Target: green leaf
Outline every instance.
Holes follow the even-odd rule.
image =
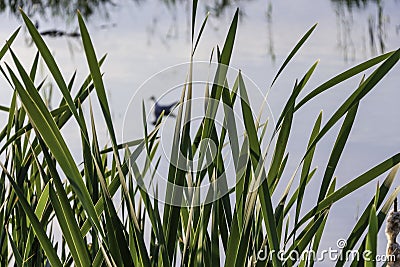
[[[10,109],[4,106],[0,105],[0,110],[3,111],[8,112],[9,110]]]
[[[197,38],[196,41],[196,42],[193,49],[192,56],[193,56],[196,50],[200,40],[206,24],[209,16],[209,14],[208,12],[203,22]]]
[[[355,92],[341,105],[324,126],[312,144],[309,149],[310,149],[331,129],[336,123],[349,109],[355,105],[373,89],[377,84],[390,70],[398,61],[400,58],[400,48],[386,60],[363,82],[361,84]]]
[[[49,198],[50,182],[48,182],[44,188],[41,194],[37,205],[35,209],[35,215],[38,217],[39,221],[42,221],[43,214],[45,210],[46,206],[47,208]],[[28,234],[28,240],[26,241],[26,245],[23,256],[24,260],[23,261],[23,266],[26,266],[30,256],[28,254],[30,251],[32,246],[31,246],[33,239],[33,230],[31,227]]]
[[[371,209],[369,221],[369,228],[366,240],[366,250],[364,251],[368,252],[367,257],[368,258],[364,258],[365,262],[365,267],[375,267],[376,265],[375,258],[376,260],[377,250],[377,244],[378,224],[378,220],[376,214],[376,208],[375,204],[373,204]]]
[[[399,163],[400,161],[400,152],[372,168],[366,172],[359,176],[353,179],[348,183],[340,188],[336,191],[328,196],[310,211],[301,219],[296,227],[299,227],[305,222],[309,219],[315,214],[325,209],[334,203],[368,183]]]
[[[23,263],[23,260],[20,253],[19,252],[17,246],[9,233],[10,232],[6,232],[8,233],[8,237],[10,242],[14,257],[16,265],[20,267]]]
[[[59,259],[55,249],[51,243],[44,230],[43,227],[36,216],[24,195],[23,191],[21,189],[14,180],[14,179],[9,173],[1,161],[0,164],[10,183],[18,197],[18,200],[29,219],[37,237],[52,266],[61,267],[62,265]]]
[[[269,185],[264,168],[264,157],[261,153],[260,145],[258,141],[257,131],[254,124],[253,115],[248,98],[245,86],[240,71],[239,74],[239,88],[241,99],[242,113],[246,129],[246,133],[249,139],[250,152],[250,156],[255,176],[255,180],[251,182],[253,188],[249,190],[251,193],[248,200],[247,199],[246,208],[244,230],[243,236],[241,238],[241,243],[248,243],[248,240],[250,232],[250,223],[253,215],[253,211],[257,195],[260,197],[261,207],[266,227],[268,242],[271,250],[279,251],[279,240],[277,234],[276,224],[272,204]],[[275,266],[282,266],[281,260],[273,253],[272,261]],[[279,161],[279,166],[281,161],[281,151],[280,151],[276,153],[275,152],[273,161]],[[286,123],[286,117],[284,123],[285,126],[291,123],[291,118],[289,113],[288,118],[290,122]],[[244,251],[239,249],[240,255],[243,255]],[[271,174],[271,168],[268,174],[268,179]],[[285,146],[283,146],[283,151],[284,153]]]
[[[281,113],[279,118],[276,123],[275,132],[276,132],[281,125],[281,123],[284,117],[288,111],[292,102],[296,99],[307,83],[314,72],[319,62],[319,60],[313,64],[303,77],[299,83],[297,83],[297,79],[293,90]]]
[[[106,123],[111,139],[114,148],[117,145],[115,133],[112,121],[111,113],[109,107],[106,93],[99,66],[93,45],[87,29],[82,17],[82,16],[78,10],[78,19],[81,35],[86,57],[87,61],[96,91],[100,104]]]
[[[270,87],[272,87],[275,82],[282,72],[286,66],[298,51],[308,38],[315,29],[317,25],[318,24],[314,24],[306,33],[300,40],[292,50],[287,57],[282,65],[278,71],[278,72],[274,78],[272,83],[271,83]]]
[[[359,104],[360,103],[356,103],[348,112],[343,123],[339,132],[333,148],[326,167],[321,186],[319,191],[318,202],[322,201],[325,198],[327,190],[343,151],[346,143],[350,134],[357,112]]]
[[[18,34],[21,28],[22,27],[17,27],[19,28],[15,31],[14,32],[7,41],[5,45],[1,48],[0,53],[0,60],[1,60],[7,51],[14,41]]]
[[[16,111],[16,100],[17,94],[15,90],[12,98],[8,116],[8,122],[6,127],[7,129],[7,139],[9,139],[10,138],[11,130],[12,127],[14,122],[14,118]]]
[[[23,11],[20,7],[20,12],[28,30],[40,53],[47,66],[59,88],[70,110],[76,119],[79,125],[81,126],[82,122],[79,117],[75,106],[67,86],[59,68],[55,60],[40,34],[37,30],[35,26],[32,22]]]
[[[296,111],[302,107],[305,104],[318,95],[322,93],[340,83],[348,79],[353,77],[362,72],[381,62],[389,57],[394,54],[395,50],[368,60],[339,74],[336,76],[325,82],[313,90],[308,94],[296,105],[295,110]]]
[[[337,261],[336,266],[339,267],[343,266],[346,262],[342,255],[346,255],[347,251],[352,250],[360,239],[362,235],[367,227],[369,223],[369,219],[371,212],[372,205],[375,203],[376,209],[380,206],[385,199],[387,194],[395,179],[397,173],[400,167],[399,163],[392,169],[382,184],[379,190],[379,197],[376,203],[375,197],[371,200],[353,228],[346,242],[346,246],[342,250],[340,260]],[[388,197],[387,202],[381,210],[380,213],[386,213],[391,205],[394,199],[400,191],[400,187],[399,187]]]
[[[31,81],[29,77],[13,53],[12,54],[14,61],[26,87],[26,92],[13,72],[7,65],[7,67],[24,108],[29,116],[31,122],[35,128],[40,134],[54,156],[67,177],[82,203],[83,206],[87,212],[91,221],[96,227],[99,232],[102,233],[100,225],[93,203],[85,185],[83,182],[82,177],[66,144],[54,120],[40,96]]]
[[[79,228],[74,216],[74,212],[70,205],[68,197],[58,173],[55,165],[42,139],[38,138],[40,145],[50,173],[53,179],[52,180],[56,190],[55,191],[51,183],[49,191],[50,200],[59,223],[64,237],[70,249],[74,262],[78,266],[84,266],[90,262],[90,260],[86,245],[83,238],[80,234]],[[44,171],[40,165],[41,171],[45,176]]]
[[[195,27],[196,17],[198,3],[198,0],[194,0],[192,3],[192,17],[191,34],[192,42],[193,44],[194,36]]]
[[[304,160],[300,178],[298,195],[295,216],[295,224],[297,224],[300,214],[303,198],[305,192],[307,181],[310,171],[312,160],[314,155],[315,147],[309,151],[311,152],[309,153],[308,153]],[[322,113],[321,111],[314,125],[309,141],[308,146],[310,146],[315,138],[319,132],[322,119]]]

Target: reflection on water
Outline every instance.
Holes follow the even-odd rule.
[[[346,62],[350,60],[354,60],[355,56],[355,47],[353,37],[353,31],[352,33],[354,23],[352,11],[352,5],[348,2],[354,2],[352,1],[332,1],[335,2],[334,9],[336,17],[337,31],[337,44],[342,53],[343,57]],[[365,55],[365,47],[362,47],[363,52]],[[353,1],[358,3],[361,1]],[[361,42],[364,44],[366,42]]]
[[[217,17],[221,16],[224,12],[224,11],[230,7],[234,7],[241,1],[239,0],[235,1],[229,0],[214,0],[209,2],[211,2],[212,3],[207,3],[206,6],[207,11],[214,14]],[[240,2],[244,2],[243,0]]]
[[[389,15],[385,14],[384,7],[384,2],[380,0],[373,0],[369,1],[365,0],[331,0],[333,4],[333,8],[335,12],[337,20],[337,32],[338,47],[342,50],[344,61],[354,60],[356,48],[354,44],[355,43],[353,31],[354,21],[353,19],[355,10],[362,10],[370,13],[366,16],[366,21],[360,21],[366,25],[367,25],[367,36],[362,37],[362,49],[364,56],[373,56],[377,54],[384,53],[386,50],[386,44],[390,19]],[[369,49],[369,54],[367,55],[367,49]]]
[[[384,15],[383,8],[381,1],[377,1],[378,12],[377,21],[376,23],[373,16],[372,18],[372,15],[369,19],[369,29],[370,41],[371,49],[375,50],[372,52],[376,51],[376,46],[375,35],[378,40],[379,52],[381,53],[385,52],[385,41],[387,37],[387,34],[386,27],[389,21],[388,17]],[[373,34],[375,30],[376,34]]]
[[[40,15],[46,19],[50,19],[53,17],[61,17],[65,19],[69,19],[75,15],[77,9],[79,10],[87,20],[92,14],[99,13],[105,17],[109,17],[109,12],[111,8],[128,4],[124,1],[100,0],[60,0],[56,1],[50,0],[7,0],[0,0],[0,12],[9,12],[14,15],[19,16],[18,8],[21,7],[30,16]],[[212,0],[203,2],[207,10],[213,13],[217,17],[223,13],[225,9],[236,6],[240,2],[244,2],[244,0]],[[186,3],[191,1],[179,0],[159,0],[160,3],[171,9],[175,8],[177,4]],[[139,6],[146,3],[146,0],[130,0]]]
[[[55,1],[49,0],[45,1],[37,0],[0,0],[0,12],[4,12],[6,11],[19,17],[18,7],[20,7],[30,16],[35,16],[37,15],[44,19],[48,20],[54,17],[61,17],[67,20],[75,15],[76,10],[80,10],[83,16],[87,18],[96,13],[101,13],[108,17],[108,12],[109,8],[115,5],[113,1],[109,0],[61,0]]]
[[[271,61],[274,65],[276,61],[276,55],[274,49],[273,29],[272,10],[272,3],[270,0],[268,3],[266,15],[267,23],[267,29],[268,43],[267,52],[271,59]]]
[[[366,57],[385,52],[389,29],[394,31],[398,35],[400,31],[400,25],[390,25],[390,18],[385,10],[384,1],[378,0],[331,0],[332,10],[336,14],[337,28],[337,44],[345,61],[353,61],[356,56],[356,51]],[[118,24],[107,21],[111,14],[116,15],[121,8],[135,8],[139,9],[143,6],[152,2],[151,0],[132,0],[128,1],[110,0],[60,0],[56,1],[48,0],[35,0],[31,1],[17,0],[0,0],[0,12],[8,12],[19,18],[18,7],[22,7],[27,14],[35,21],[40,31],[51,37],[72,36],[77,36],[75,30],[65,30],[74,19],[77,8],[89,22],[93,14],[105,19],[96,26],[102,29],[116,26]],[[170,40],[177,39],[181,33],[186,34],[189,39],[190,34],[188,26],[183,32],[178,24],[177,16],[182,7],[190,14],[190,1],[178,0],[153,0],[166,8],[162,14],[149,14],[150,18],[146,28],[147,36],[147,41],[149,45],[158,38],[167,49],[170,45]],[[211,16],[218,18],[237,6],[241,6],[241,16],[247,16],[243,10],[251,0],[208,0],[200,2],[203,11],[210,12]],[[271,61],[275,62],[273,31],[274,26],[272,17],[273,1],[268,1],[266,5],[263,1],[259,1],[260,7],[265,9],[266,27],[268,42],[266,49]],[[67,26],[57,26],[63,28],[45,28],[50,22],[56,18],[64,22]],[[166,32],[160,32],[160,24],[165,23],[168,17],[171,22]],[[354,23],[360,23],[365,29],[360,37],[356,32],[360,26]],[[355,21],[355,16],[360,12],[366,13],[359,21]],[[190,25],[190,17],[188,16],[186,25]],[[219,29],[218,23],[212,28]]]
[[[181,33],[178,21],[178,13],[176,3],[176,1],[172,0],[164,0],[162,1],[167,8],[167,14],[163,13],[158,15],[156,11],[154,14],[151,14],[152,18],[146,27],[147,39],[147,45],[151,46],[154,40],[159,40],[168,51],[170,47],[170,41],[178,39]],[[159,32],[160,24],[167,24],[168,26],[165,32]],[[171,19],[167,22],[165,17],[169,17]],[[191,14],[187,10],[186,14]],[[189,28],[187,28],[187,35],[189,34],[188,31]],[[190,25],[189,21],[185,24]],[[188,7],[190,5],[185,5]]]
[[[24,11],[34,22],[36,27],[42,35],[54,38],[65,37],[70,37],[74,38],[80,36],[76,29],[70,30],[66,30],[75,19],[76,11],[79,10],[88,21],[92,15],[97,14],[105,18],[109,18],[111,7],[115,6],[114,2],[110,0],[56,0],[58,1],[50,0],[0,0],[0,13],[8,13],[15,16],[17,19],[21,19],[19,11],[20,6]],[[55,28],[54,23],[55,19],[61,20],[65,26],[61,26],[61,28]],[[26,35],[25,40],[27,46],[32,46],[32,40]],[[52,25],[50,29],[48,24]]]
[[[350,10],[352,10],[354,8],[359,8],[357,9],[366,8],[368,2],[376,2],[376,0],[330,0],[340,6],[345,6]]]

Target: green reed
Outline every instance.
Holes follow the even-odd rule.
[[[80,86],[76,84],[76,73],[66,81],[52,54],[33,24],[21,9],[23,21],[38,51],[30,68],[25,68],[11,47],[19,29],[9,38],[0,52],[0,60],[8,52],[13,62],[4,62],[0,70],[14,92],[10,106],[0,106],[0,111],[8,114],[8,119],[0,134],[1,173],[0,178],[0,223],[5,226],[0,229],[0,265],[38,266],[171,266],[311,266],[315,264],[302,259],[294,260],[287,257],[285,261],[275,253],[265,260],[259,259],[260,251],[266,253],[283,250],[286,257],[295,251],[300,254],[308,249],[318,252],[331,206],[338,201],[389,171],[387,176],[359,218],[348,238],[342,253],[355,249],[377,253],[377,235],[400,188],[391,189],[400,161],[399,153],[372,167],[340,188],[336,188],[335,171],[351,131],[361,101],[386,75],[399,60],[400,50],[392,51],[368,60],[339,74],[310,91],[305,97],[299,99],[299,95],[313,74],[318,61],[297,81],[275,125],[255,120],[243,77],[240,71],[232,88],[225,83],[227,71],[233,51],[239,16],[236,10],[222,49],[216,51],[216,61],[220,63],[212,87],[208,88],[206,113],[200,125],[191,124],[192,68],[188,70],[186,85],[182,90],[171,150],[171,161],[168,171],[169,184],[194,188],[207,180],[210,184],[210,192],[217,195],[227,189],[225,173],[226,163],[221,151],[228,150],[235,164],[236,186],[210,203],[194,205],[195,197],[167,187],[167,200],[152,198],[144,187],[137,186],[157,171],[159,160],[156,155],[159,143],[161,118],[152,131],[148,131],[145,115],[143,119],[143,138],[122,144],[118,143],[100,68],[106,57],[98,58],[83,19],[78,11],[78,17],[81,39],[90,72]],[[311,131],[306,151],[292,177],[283,176],[288,158],[287,144],[290,137],[295,113],[318,95],[353,77],[357,76],[372,67],[376,69],[367,77],[361,77],[359,85],[324,124],[320,113]],[[43,59],[55,83],[54,88],[60,90],[62,98],[57,108],[49,109],[40,93],[44,83],[36,78],[39,59]],[[341,125],[322,176],[317,178],[313,161],[316,146],[337,123]],[[216,155],[204,171],[198,172],[177,168],[177,163],[184,158],[193,159],[197,154],[201,162],[206,159],[208,151],[202,144],[204,140],[216,144]],[[78,162],[73,156],[61,132],[66,123],[71,121],[79,128],[83,162]],[[89,100],[90,95],[99,102],[111,145],[105,148],[96,135],[96,124]],[[321,184],[316,205],[302,216],[303,200],[311,179],[321,179]],[[192,12],[192,42],[191,65],[207,20],[206,16],[197,36],[195,29],[198,2],[194,0]],[[289,54],[274,78],[271,87],[315,29],[315,24],[300,40]],[[215,119],[218,108],[224,107],[224,118],[230,124],[220,131],[216,130]],[[231,112],[236,107],[240,107],[240,116],[245,126],[244,132],[239,131]],[[272,139],[264,141],[270,144],[269,150],[261,146],[266,127],[274,127]],[[123,211],[112,200],[121,191]],[[90,107],[89,120],[85,118],[82,105],[88,102]],[[275,190],[280,182],[288,185],[283,192]],[[170,199],[185,204],[180,206],[171,205]],[[55,234],[55,226],[62,232],[61,238]],[[265,159],[268,152],[273,154],[270,162]],[[336,266],[343,266],[345,262],[338,259]],[[71,88],[80,88],[73,96]],[[215,177],[224,177],[216,185]],[[273,196],[280,196],[278,202],[272,200]],[[144,154],[146,160],[138,160]],[[149,168],[151,162],[156,168]],[[356,263],[365,264],[361,259]]]

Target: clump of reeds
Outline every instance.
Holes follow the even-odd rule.
[[[205,181],[213,184],[217,175],[221,178],[212,195],[220,196],[214,202],[191,206],[191,188],[179,196],[173,195],[175,202],[183,205],[171,205],[171,199],[159,200],[140,186],[144,179],[152,179],[161,161],[156,157],[159,143],[160,119],[152,132],[148,132],[146,117],[138,126],[143,125],[143,139],[121,144],[117,140],[101,69],[104,59],[98,59],[83,18],[78,14],[80,34],[89,69],[88,77],[78,86],[75,74],[67,81],[46,44],[31,21],[21,10],[23,20],[38,52],[29,68],[24,68],[11,46],[19,31],[14,33],[0,51],[0,61],[7,52],[13,60],[0,69],[2,76],[15,92],[9,106],[0,106],[0,111],[8,114],[7,123],[0,132],[0,231],[0,266],[133,266],[219,266],[222,262],[227,266],[307,266],[306,259],[288,257],[294,253],[301,254],[310,248],[318,252],[331,206],[391,170],[349,234],[342,255],[359,245],[359,251],[371,250],[376,252],[378,232],[400,188],[389,192],[399,167],[400,153],[388,158],[351,180],[340,188],[336,188],[335,172],[351,132],[361,101],[386,75],[400,59],[400,50],[392,51],[368,60],[340,73],[315,88],[309,88],[305,97],[298,100],[318,64],[318,60],[296,80],[285,105],[273,129],[273,138],[266,140],[265,130],[268,124],[256,119],[241,71],[234,82],[228,81],[227,71],[233,51],[239,15],[236,11],[223,46],[217,48],[213,58],[221,66],[215,74],[216,84],[206,88],[207,113],[200,124],[191,124],[192,74],[188,75],[187,81],[183,87],[171,150],[171,161],[168,170],[162,169],[171,184],[181,186],[200,185]],[[308,140],[304,140],[306,149],[303,158],[294,170],[287,170],[289,154],[287,146],[296,112],[320,94],[373,67],[377,68],[367,77],[360,77],[360,83],[332,116],[322,123],[322,113],[317,115]],[[53,109],[46,105],[40,93],[44,81],[38,81],[37,75],[38,63],[43,61],[62,96],[58,106]],[[322,173],[312,166],[317,144],[339,123],[340,128]],[[205,170],[197,173],[177,167],[177,162],[185,162],[182,157],[204,159],[209,151],[201,145],[210,141],[214,142],[217,151]],[[107,148],[97,137],[96,124],[88,97],[95,90],[93,101],[99,102],[111,145]],[[68,121],[81,130],[76,137],[82,148],[82,160],[75,160],[61,131]],[[308,184],[316,175],[321,182],[315,207],[304,213],[303,201],[309,189]],[[299,41],[283,63],[272,83],[271,88],[316,27],[315,24]],[[206,17],[196,38],[195,33],[197,1],[193,1],[191,63],[207,21]],[[217,189],[226,182],[224,174],[228,168],[234,168],[231,172],[238,183],[221,195]],[[398,213],[391,213],[390,242],[395,243],[398,232]],[[214,119],[222,105],[227,128],[217,131]],[[246,128],[239,131],[232,110],[239,106],[239,118]],[[118,191],[121,195],[121,207],[113,200]],[[62,233],[61,241],[55,238],[54,227]],[[231,155],[235,166],[225,160],[224,155]],[[284,192],[276,190],[282,182],[287,186]],[[344,257],[338,257],[337,266],[344,266]],[[266,163],[266,153],[274,156]],[[363,265],[363,258],[353,260]],[[145,160],[139,161],[140,155],[145,155]],[[271,257],[260,257],[260,252]]]

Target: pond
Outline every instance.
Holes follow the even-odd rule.
[[[293,87],[296,78],[301,78],[315,61],[320,60],[316,71],[300,98],[331,77],[371,57],[399,48],[400,42],[400,0],[375,1],[305,0],[294,1],[238,0],[208,0],[199,2],[197,29],[208,12],[209,18],[194,59],[208,63],[212,51],[217,45],[222,46],[236,7],[240,8],[239,25],[231,66],[242,71],[262,94],[267,94],[270,111],[275,117],[279,115]],[[47,32],[45,39],[62,68],[64,77],[71,77],[74,71],[78,70],[77,80],[83,80],[87,72],[87,68],[80,39],[72,36],[79,30],[74,10],[80,9],[86,20],[98,56],[109,54],[102,68],[119,142],[142,137],[142,100],[148,111],[153,103],[148,98],[163,96],[162,102],[168,103],[180,99],[180,88],[171,90],[166,94],[164,82],[185,82],[185,73],[176,67],[154,85],[148,86],[148,79],[161,71],[173,66],[185,63],[190,59],[190,1],[157,0],[113,1],[61,1],[49,6],[50,1],[13,1],[13,5],[0,0],[0,37],[4,41],[22,22],[16,7],[21,5],[41,32]],[[335,173],[338,188],[400,150],[400,126],[398,118],[400,111],[400,67],[396,66],[389,74],[361,103],[354,127],[342,158]],[[356,88],[362,76],[352,80],[325,93],[304,107],[295,115],[293,132],[289,144],[290,159],[283,179],[289,179],[304,153],[314,120],[323,109],[323,124]],[[337,248],[336,241],[347,237],[359,216],[373,195],[376,185],[376,180],[358,192],[345,198],[332,208],[321,248]],[[319,166],[305,199],[304,213],[315,204],[318,192],[312,192],[319,188],[324,169],[340,125],[318,145],[313,166]],[[301,37],[314,23],[318,23],[316,30],[285,70],[274,86],[269,90],[272,80],[285,58]],[[26,28],[22,28],[22,32],[12,46],[25,65],[31,64],[36,53],[28,36]],[[70,125],[63,132],[76,157],[80,158],[80,145],[72,140],[78,133],[76,127]],[[0,105],[8,106],[12,91],[2,78],[0,84]],[[167,119],[163,130],[165,147],[170,144],[174,123],[174,119]],[[60,95],[49,79],[44,92],[57,102]],[[386,237],[382,228],[379,234],[380,244],[378,254],[385,254]],[[99,121],[98,135],[107,142],[106,128]],[[255,93],[250,96],[250,101],[261,104]],[[4,123],[8,117],[0,112],[0,123]],[[95,111],[100,111],[97,102],[93,101]]]

